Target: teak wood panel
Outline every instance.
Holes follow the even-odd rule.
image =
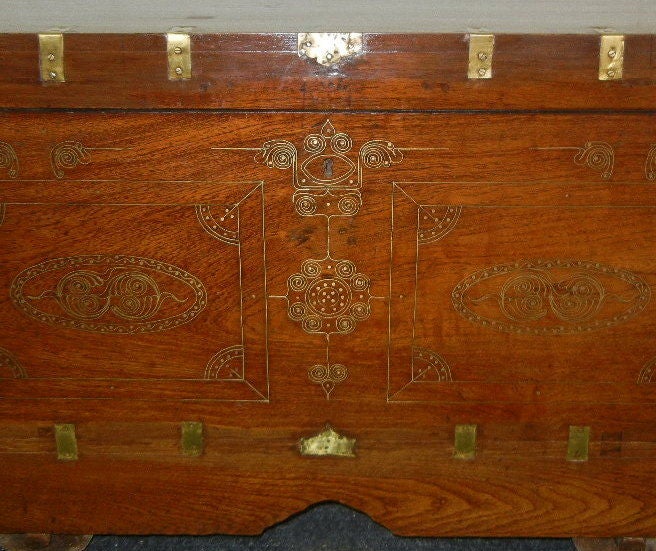
[[[399,533],[435,535],[604,535],[653,533],[656,498],[649,488],[656,450],[653,363],[655,244],[654,120],[652,115],[335,114],[6,113],[0,124],[3,158],[0,188],[0,316],[2,359],[0,445],[4,493],[0,531],[19,531],[253,533],[317,501],[338,500],[361,509]],[[328,422],[357,442],[356,459],[300,457],[296,443]],[[51,424],[68,421],[78,426],[80,459],[75,465],[56,462]],[[179,421],[203,420],[207,425],[205,454],[196,460],[179,455]],[[568,425],[592,426],[591,461],[577,466],[564,462]],[[478,458],[468,463],[453,459],[453,425],[474,422],[480,426]],[[37,500],[25,488],[40,488]]]
[[[166,39],[164,34],[66,34],[65,39],[65,84],[42,83],[39,79],[38,35],[0,34],[0,108],[230,109],[285,110],[422,110],[469,109],[479,110],[656,109],[654,89],[656,82],[656,37],[649,35],[626,35],[623,81],[598,81],[600,38],[595,35],[496,35],[492,79],[467,79],[469,34],[365,34],[362,54],[332,67],[324,67],[311,60],[298,58],[297,34],[191,35],[192,78],[184,81],[168,81],[167,74]]]

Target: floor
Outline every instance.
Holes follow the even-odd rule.
[[[258,537],[213,536],[195,537],[166,537],[160,536],[138,537],[96,536],[87,551],[389,551],[575,551],[570,539],[488,539],[468,538],[450,539],[406,538],[397,537],[362,513],[336,504],[324,504],[312,508],[304,513],[274,527]]]

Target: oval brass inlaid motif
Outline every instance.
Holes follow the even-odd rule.
[[[95,332],[117,334],[163,331],[188,323],[204,309],[207,303],[207,293],[201,281],[182,269],[153,259],[119,255],[91,255],[47,260],[23,271],[14,279],[10,291],[12,301],[16,307],[31,317],[50,325]]]
[[[301,168],[303,175],[309,179],[311,183],[334,185],[343,182],[356,172],[356,165],[349,158],[344,155],[335,153],[336,154],[319,154],[311,156],[302,164]]]
[[[650,288],[642,279],[628,271],[589,261],[555,260],[525,260],[513,263],[498,265],[476,272],[458,283],[452,293],[452,299],[455,310],[472,323],[504,332],[536,334],[564,334],[590,331],[616,325],[632,318],[644,309],[650,299]]]

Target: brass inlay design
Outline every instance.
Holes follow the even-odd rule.
[[[57,450],[57,456],[60,461],[74,461],[78,459],[78,451],[75,425],[71,424],[57,424],[54,426],[55,432],[55,438]]]
[[[584,462],[589,460],[589,451],[590,427],[586,426],[569,426],[569,435],[566,459],[571,462]]]
[[[316,435],[308,438],[301,438],[299,442],[299,449],[302,456],[321,456],[344,457],[355,457],[355,451],[354,451],[356,440],[345,436],[341,435],[332,428],[330,424],[326,424],[325,429]]]
[[[637,380],[637,384],[645,384],[656,383],[656,358],[651,358],[643,367],[639,375]]]
[[[349,135],[336,129],[330,120],[326,120],[318,132],[307,135],[303,141],[302,154],[292,142],[285,140],[268,140],[257,152],[254,160],[271,168],[282,170],[292,170],[294,193],[292,198],[297,214],[304,217],[317,216],[326,218],[327,233],[326,254],[323,259],[307,259],[302,263],[300,272],[291,275],[287,281],[286,295],[271,295],[270,298],[286,300],[289,318],[299,323],[306,333],[322,335],[325,342],[325,362],[317,363],[308,368],[309,381],[321,386],[328,400],[336,385],[347,379],[349,372],[344,364],[330,362],[331,334],[348,334],[355,330],[358,323],[367,319],[371,313],[371,300],[384,298],[370,295],[370,278],[357,271],[354,261],[335,258],[331,254],[331,220],[335,217],[354,217],[362,206],[361,191],[364,171],[386,168],[403,161],[403,152],[390,141],[377,139],[367,141],[360,147],[356,159],[353,153],[354,142]]]
[[[65,82],[64,59],[64,38],[62,34],[58,33],[38,34],[39,44],[40,77],[42,82],[49,82],[60,83]]]
[[[425,244],[440,240],[453,230],[457,224],[462,211],[462,206],[456,206],[420,205],[417,210],[418,220],[418,240],[420,244]]]
[[[93,255],[48,260],[24,270],[12,282],[10,293],[11,300],[18,309],[37,320],[51,325],[88,331],[115,334],[151,332],[167,330],[192,321],[207,305],[207,294],[202,282],[192,275],[177,267],[153,259],[119,255]],[[162,279],[176,282],[177,292],[187,296],[180,296],[162,289]],[[57,271],[62,273],[52,288],[52,281]],[[46,287],[38,284],[40,279],[44,280]],[[26,286],[34,293],[25,293]]]
[[[643,310],[649,301],[651,294],[649,286],[636,275],[626,270],[615,268],[596,262],[554,259],[556,260],[524,260],[483,269],[470,275],[457,284],[452,294],[453,305],[457,312],[470,322],[503,332],[551,335],[584,332],[613,326],[631,319]]]
[[[167,46],[168,76],[169,80],[185,80],[190,79],[192,74],[191,53],[191,40],[189,34],[179,33],[167,33]]]
[[[370,306],[371,296],[369,292],[370,282],[368,277],[358,272],[355,264],[347,260],[337,260],[327,258],[320,260],[307,260],[302,264],[300,273],[294,274],[288,278],[288,314],[291,319],[300,323],[304,331],[311,333],[321,333],[326,334],[335,333],[348,334],[356,328],[358,322],[368,319],[371,311]]]
[[[651,181],[656,180],[656,144],[653,144],[648,152],[647,157],[645,164],[645,174],[647,179]]]
[[[327,399],[329,399],[331,392],[335,389],[336,385],[344,381],[348,378],[348,368],[342,364],[336,364],[328,365],[318,364],[308,368],[308,376],[310,381],[321,386],[325,394]]]
[[[19,164],[17,154],[11,145],[5,142],[0,142],[0,169],[7,170],[7,173],[10,178],[16,178],[19,170]]]
[[[308,135],[304,140],[304,150],[307,156],[299,168],[298,163],[299,154],[295,145],[285,140],[270,140],[264,144],[255,157],[256,162],[265,164],[269,167],[283,170],[292,169],[295,191],[293,198],[297,213],[302,216],[342,216],[349,217],[357,214],[362,204],[360,189],[363,183],[363,168],[374,169],[386,168],[403,161],[403,152],[392,143],[385,140],[370,140],[361,147],[355,162],[348,156],[353,147],[353,141],[348,134],[337,131],[328,119],[321,128],[320,132]]]
[[[298,51],[299,57],[314,59],[320,64],[326,66],[330,66],[336,64],[344,58],[358,54],[362,51],[363,41],[362,33],[299,33],[297,37]]]
[[[0,348],[0,379],[5,378],[3,373],[8,372],[12,378],[21,379],[27,378],[27,373],[16,357],[7,350],[3,348]]]
[[[245,353],[243,345],[235,345],[221,350],[211,358],[206,367],[204,378],[214,380],[244,380],[244,365]]]
[[[598,78],[603,81],[614,80],[621,80],[623,76],[624,46],[624,35],[605,35],[600,37],[599,72]]]
[[[181,447],[183,455],[191,457],[197,457],[203,454],[204,448],[204,426],[202,422],[183,422],[181,425]]]
[[[412,361],[412,382],[450,382],[453,380],[449,366],[445,360],[438,354],[426,348],[414,347]]]
[[[494,49],[494,42],[495,38],[493,34],[470,34],[469,41],[469,54],[468,79],[488,79],[492,78],[492,61]]]
[[[538,147],[537,150],[572,150],[577,152],[574,157],[575,164],[587,167],[600,173],[602,178],[606,180],[610,179],[613,173],[614,167],[614,150],[612,146],[606,142],[596,141],[585,142],[584,147]]]
[[[579,149],[577,154],[574,158],[575,163],[582,166],[586,166],[601,173],[602,179],[608,179],[612,176],[614,165],[614,151],[611,145],[605,142],[587,142],[584,147]]]
[[[69,170],[81,165],[88,165],[91,161],[91,156],[90,152],[103,150],[108,151],[122,151],[127,148],[103,147],[85,147],[82,143],[75,141],[65,141],[57,144],[51,149],[51,165],[55,176],[59,179],[65,177],[65,170]]]
[[[454,446],[454,458],[462,460],[471,460],[475,458],[476,452],[477,425],[473,424],[469,424],[467,425],[456,425],[455,429]]]
[[[239,245],[239,204],[227,206],[223,208],[221,213],[215,216],[212,212],[212,205],[196,205],[196,213],[198,219],[205,231],[217,239],[222,241],[230,245]]]

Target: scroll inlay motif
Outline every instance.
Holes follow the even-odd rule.
[[[51,149],[51,164],[54,175],[59,179],[64,178],[66,170],[72,169],[80,165],[85,165],[91,163],[91,152],[103,150],[110,151],[121,151],[126,148],[102,147],[87,147],[77,141],[65,141],[57,144]]]
[[[192,321],[207,305],[207,294],[201,280],[177,267],[152,259],[119,255],[92,255],[48,260],[29,268],[18,274],[11,285],[10,296],[15,306],[29,316],[47,324],[93,332],[118,334],[163,331]]]
[[[539,147],[538,150],[572,150],[576,151],[574,158],[575,164],[587,167],[600,173],[602,178],[606,180],[610,179],[613,173],[614,167],[614,159],[615,155],[613,147],[609,143],[600,141],[591,141],[585,143],[583,147]]]
[[[19,167],[18,158],[15,151],[11,145],[5,142],[0,142],[0,169],[3,169],[7,171],[7,175],[11,178],[17,178]]]
[[[7,350],[3,348],[0,348],[0,379],[4,378],[8,375],[14,378],[21,379],[27,378],[27,373],[16,357]]]
[[[593,262],[569,260],[524,260],[517,262],[490,267],[472,274],[457,284],[452,294],[453,305],[457,312],[470,322],[504,332],[550,335],[584,332],[613,326],[631,319],[643,310],[649,301],[651,294],[649,286],[636,275],[628,271]]]
[[[645,175],[648,180],[652,181],[656,180],[656,144],[653,144],[649,150],[645,164]]]

